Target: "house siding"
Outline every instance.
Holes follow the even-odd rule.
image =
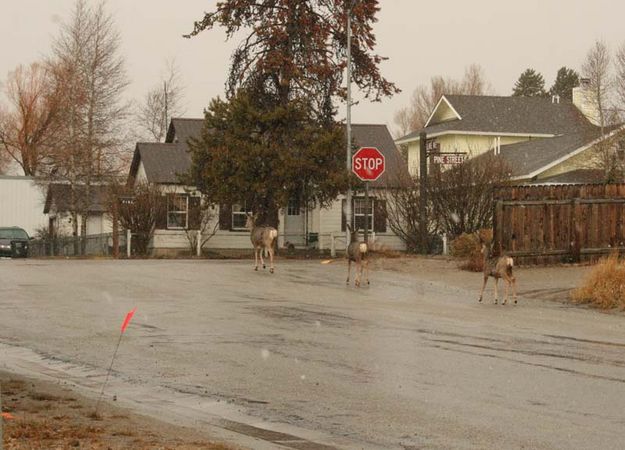
[[[47,228],[48,222],[48,217],[43,213],[45,202],[45,195],[41,187],[37,185],[32,177],[8,176],[0,176],[0,215],[0,226],[5,227],[16,226],[22,228],[31,236],[35,234],[37,229]]]

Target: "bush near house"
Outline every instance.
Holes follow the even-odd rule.
[[[463,233],[450,243],[450,255],[461,260],[459,267],[464,270],[479,272],[483,271],[483,257],[481,251],[481,247],[480,238],[489,245],[493,238],[493,233],[491,229],[482,229],[475,233]]]
[[[572,300],[578,303],[588,303],[594,306],[604,309],[609,309],[616,308],[625,309],[625,260],[619,258],[617,253],[612,255],[599,261],[592,270],[581,286],[573,291],[571,295]]]

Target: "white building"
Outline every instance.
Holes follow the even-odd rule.
[[[0,176],[0,227],[16,226],[22,228],[31,236],[35,235],[37,230],[48,227],[48,217],[43,213],[45,200],[44,188],[36,183],[33,177],[19,176]]]

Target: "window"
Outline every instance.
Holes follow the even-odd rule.
[[[288,201],[287,211],[287,215],[290,216],[299,216],[300,214],[300,210],[301,210],[299,202],[297,199],[292,199]]]
[[[232,230],[242,230],[246,229],[247,215],[253,213],[247,209],[245,202],[243,205],[236,204],[232,206]]]
[[[373,199],[369,199],[368,206],[364,198],[355,198],[354,201],[353,216],[354,224],[356,230],[365,230],[365,213],[369,214],[368,215],[367,219],[368,225],[368,230],[373,231],[374,216]]]
[[[186,229],[188,226],[188,196],[186,195],[172,194],[174,195],[168,195],[167,200],[167,229]]]

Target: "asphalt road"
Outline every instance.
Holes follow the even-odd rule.
[[[275,275],[253,271],[249,261],[196,261],[174,260],[126,261],[2,260],[0,264],[0,368],[61,380],[93,394],[99,393],[126,312],[136,306],[137,312],[122,341],[106,395],[139,412],[196,427],[252,448],[303,448],[494,449],[509,448],[622,449],[625,424],[625,317],[538,299],[530,272],[519,275],[522,295],[518,307],[476,303],[480,274],[439,277],[435,271],[419,270],[412,274],[374,271],[370,288],[345,287],[345,265],[341,262],[324,265],[314,262],[279,262]],[[550,283],[565,288],[581,273],[561,268],[549,275]]]

